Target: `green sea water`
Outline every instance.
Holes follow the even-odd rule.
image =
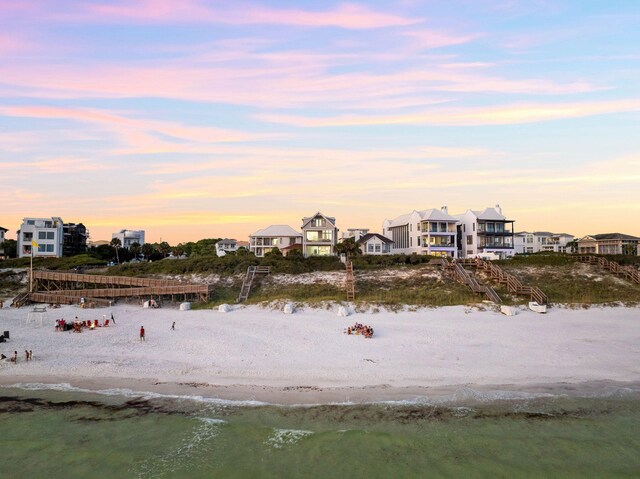
[[[0,478],[39,478],[403,478],[458,477],[515,478],[519,477],[588,478],[640,477],[640,397],[637,391],[618,391],[593,397],[544,396],[515,399],[482,398],[475,395],[447,402],[422,401],[360,405],[279,406],[179,398],[107,395],[76,391],[53,391],[0,388]]]

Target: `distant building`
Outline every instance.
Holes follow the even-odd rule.
[[[460,221],[459,238],[459,244],[460,256],[467,258],[485,255],[492,258],[496,255],[500,258],[512,257],[515,253],[513,225],[514,221],[506,218],[503,214],[500,206],[496,204],[495,208],[487,208],[482,211],[468,210],[464,214],[453,215]]]
[[[622,255],[620,254],[635,255],[640,255],[640,238],[634,236],[618,233],[609,233],[607,234],[602,234],[588,235],[582,238],[577,241],[579,254]]]
[[[112,234],[112,239],[116,238],[120,240],[122,249],[123,248],[129,249],[133,243],[138,243],[141,247],[145,242],[145,230],[132,230],[124,229]]]
[[[223,256],[229,253],[236,253],[238,246],[238,242],[234,239],[230,239],[227,238],[220,240],[215,244],[216,252],[217,256]]]
[[[85,226],[81,223],[76,224],[74,223],[65,223],[63,226],[63,256],[72,256],[84,253],[87,251],[87,242],[88,234]]]
[[[342,240],[353,238],[356,243],[359,239],[368,234],[370,230],[365,228],[350,228],[345,231],[347,232],[342,232],[339,241],[344,241]]]
[[[568,244],[574,240],[574,236],[569,234],[563,233],[558,234],[549,232],[538,231],[536,232],[517,232],[514,236],[514,249],[517,254],[528,254],[542,252],[552,252],[563,253],[567,252]]]
[[[4,259],[5,257],[5,253],[2,244],[5,240],[5,234],[8,230],[6,228],[0,227],[0,259]]]
[[[33,252],[34,257],[61,257],[63,253],[63,245],[64,237],[63,220],[59,217],[53,217],[49,218],[24,218],[19,230],[18,229],[17,248],[18,257],[27,257],[32,255],[33,242],[38,245]]]
[[[302,218],[302,252],[305,257],[314,256],[330,256],[335,254],[335,246],[337,243],[338,230],[335,218],[326,216],[319,212],[314,215],[309,217]]]
[[[363,254],[372,255],[383,255],[391,253],[391,248],[394,242],[390,239],[382,235],[375,233],[368,233],[358,239],[356,243]]]
[[[287,250],[294,245],[302,243],[302,234],[298,232],[288,225],[272,225],[268,227],[257,231],[249,236],[249,250],[254,253],[257,257],[262,257],[272,249],[277,248],[285,254]]]
[[[459,222],[457,218],[448,214],[448,208],[444,206],[439,209],[416,210],[392,219],[386,219],[383,223],[383,236],[392,240],[391,252],[395,254],[421,254],[439,256],[457,257],[457,226]]]

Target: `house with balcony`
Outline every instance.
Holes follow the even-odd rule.
[[[582,238],[577,241],[578,249],[578,254],[618,255],[626,254],[629,255],[640,255],[640,238],[626,234],[616,233],[610,233],[606,234],[600,234],[588,235]]]
[[[457,218],[448,214],[448,208],[444,206],[439,209],[431,209],[416,211],[399,216],[393,219],[386,219],[383,223],[383,236],[392,240],[391,253],[396,254],[422,254],[436,256],[457,257],[458,250],[457,245],[457,226],[459,222]]]
[[[224,256],[229,253],[235,253],[238,248],[238,242],[234,239],[225,238],[218,241],[215,245],[216,252],[217,256]]]
[[[87,251],[87,244],[88,232],[85,226],[81,223],[63,223],[63,230],[64,237],[63,242],[63,256],[72,256],[84,253]]]
[[[377,233],[368,233],[356,240],[356,242],[362,254],[371,255],[382,255],[391,254],[391,248],[393,244],[392,240]]]
[[[257,231],[249,236],[249,250],[254,253],[257,257],[262,257],[274,248],[278,248],[285,255],[293,249],[301,248],[302,242],[302,234],[291,227],[287,225],[272,225],[268,227]],[[300,245],[298,248],[296,245]]]
[[[123,229],[118,232],[112,234],[112,239],[116,238],[120,240],[121,246],[123,248],[130,249],[133,244],[137,243],[141,246],[145,244],[145,230],[133,230]]]
[[[349,239],[353,238],[353,240],[357,242],[361,238],[368,234],[370,230],[367,228],[347,228],[346,232],[342,232],[340,237],[339,242],[346,240],[344,239]]]
[[[515,253],[515,238],[513,226],[515,221],[506,218],[503,214],[501,206],[497,205],[493,208],[489,207],[482,211],[468,210],[462,214],[454,215],[460,222],[458,230],[458,245],[460,257],[469,258],[485,256],[491,258],[495,257],[504,258],[512,257]]]
[[[313,256],[330,256],[335,254],[335,248],[338,238],[338,231],[335,218],[326,216],[318,211],[315,215],[303,218],[301,228],[303,237],[302,248],[303,255],[306,257]]]
[[[63,220],[59,217],[52,217],[50,218],[24,218],[19,230],[18,229],[17,249],[18,257],[28,257],[32,255],[32,248],[34,257],[61,257],[63,253],[64,231]],[[33,246],[33,242],[39,246]]]
[[[543,231],[528,232],[524,231],[515,233],[514,238],[514,247],[516,254],[529,254],[541,252],[552,252],[563,253],[567,252],[568,245],[574,238],[574,236],[564,233],[559,234]]]

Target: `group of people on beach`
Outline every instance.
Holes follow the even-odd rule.
[[[18,361],[18,352],[14,350],[14,355],[8,359],[6,355],[0,353],[0,360],[5,362],[8,361],[13,363],[17,363]],[[31,361],[33,358],[33,354],[32,350],[25,350],[25,361]]]
[[[352,326],[348,327],[345,332],[346,334],[351,335],[353,334],[358,335],[362,335],[366,338],[372,338],[374,333],[373,328],[367,325],[361,324],[357,322]]]
[[[109,326],[110,321],[115,325],[115,320],[113,314],[111,314],[111,319],[107,319],[105,314],[103,317],[103,322],[101,325],[98,320],[84,320],[82,321],[76,316],[74,321],[69,323],[64,319],[56,319],[55,331],[65,331],[82,332],[83,328],[94,329],[98,327],[105,327]]]

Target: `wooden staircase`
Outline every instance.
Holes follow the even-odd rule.
[[[622,275],[628,280],[640,284],[640,271],[632,266],[624,266],[614,261],[610,261],[603,257],[599,257],[591,255],[577,255],[577,260],[581,262],[599,266],[615,274]]]
[[[258,274],[270,274],[270,266],[249,266],[242,286],[240,294],[236,302],[239,303],[245,301],[248,297],[250,293],[251,288],[255,279]]]
[[[444,269],[445,274],[452,278],[456,281],[465,285],[472,291],[475,293],[485,295],[487,299],[497,304],[501,303],[502,300],[492,287],[479,283],[477,279],[471,275],[467,271],[458,260],[449,261],[448,259],[442,258],[441,261],[441,265]]]
[[[496,280],[500,283],[506,285],[509,292],[519,295],[529,296],[531,300],[541,304],[548,304],[548,299],[545,293],[536,286],[529,286],[525,285],[513,275],[506,272],[492,262],[486,261],[480,258],[474,259],[465,259],[459,260],[461,263],[473,266],[488,273],[492,279]]]
[[[346,289],[347,301],[351,301],[355,300],[355,278],[353,270],[353,265],[351,261],[347,260],[345,265],[346,269],[346,274],[345,285]]]
[[[30,293],[28,292],[24,292],[22,293],[21,293],[13,299],[11,306],[14,307],[19,308],[23,306],[28,302],[30,301]]]

